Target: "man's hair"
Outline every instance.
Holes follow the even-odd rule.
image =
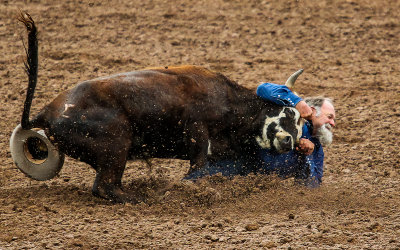
[[[334,107],[333,102],[331,98],[323,97],[317,96],[319,97],[313,97],[305,98],[304,100],[310,107],[314,107],[316,110],[316,116],[319,116],[321,112],[321,108],[324,102],[328,102],[329,103]]]

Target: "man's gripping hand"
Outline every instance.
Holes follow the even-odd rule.
[[[305,119],[310,120],[311,120],[313,114],[313,110],[311,108],[305,101],[302,100],[296,104],[295,108],[300,112],[300,116]]]
[[[297,151],[306,155],[311,155],[314,150],[315,145],[310,140],[303,138],[301,138],[299,144],[296,148]]]

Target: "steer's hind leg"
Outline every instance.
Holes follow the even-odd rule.
[[[100,145],[95,155],[95,160],[90,164],[95,168],[97,173],[92,191],[93,195],[119,203],[124,203],[128,202],[133,203],[137,203],[141,201],[135,194],[124,191],[122,185],[122,178],[126,165],[131,142],[129,138],[131,136],[118,136],[114,134],[111,138],[105,139],[104,137],[97,142],[96,145]]]
[[[119,203],[124,203],[128,202],[133,203],[138,203],[140,200],[135,194],[124,191],[122,185],[122,179],[131,145],[131,139],[132,135],[128,126],[126,126],[119,120],[108,121],[107,127],[104,127],[104,131],[99,131],[97,135],[93,138],[92,145],[92,153],[94,157],[89,163],[96,169],[97,173],[92,190],[93,195]]]
[[[72,157],[73,157],[89,164],[96,170],[97,174],[92,191],[94,195],[100,197],[117,202],[138,202],[137,197],[128,193],[123,190],[121,181],[124,171],[132,141],[132,134],[130,122],[123,113],[113,108],[106,108],[99,106],[84,109],[77,104],[68,112],[64,111],[64,115],[54,120],[51,124],[49,135],[54,137],[61,151]]]
[[[128,202],[133,203],[137,203],[141,201],[141,200],[137,195],[124,191],[122,185],[122,178],[124,171],[126,163],[126,154],[119,153],[121,154],[111,155],[106,155],[102,157],[97,159],[96,165],[97,173],[95,181],[92,190],[93,195],[110,200],[114,202],[120,203],[124,203]]]

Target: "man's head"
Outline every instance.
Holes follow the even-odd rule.
[[[313,135],[317,137],[320,141],[323,146],[327,146],[331,144],[333,138],[332,129],[335,125],[335,111],[332,100],[328,98],[322,97],[313,97],[311,98],[307,98],[304,100],[313,110],[314,114],[311,119],[314,128],[313,131]]]

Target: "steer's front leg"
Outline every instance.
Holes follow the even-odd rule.
[[[190,168],[188,172],[189,174],[203,167],[207,164],[207,156],[209,141],[208,129],[206,125],[202,123],[198,122],[194,122],[187,125],[185,131],[187,135],[187,144],[189,148]]]

